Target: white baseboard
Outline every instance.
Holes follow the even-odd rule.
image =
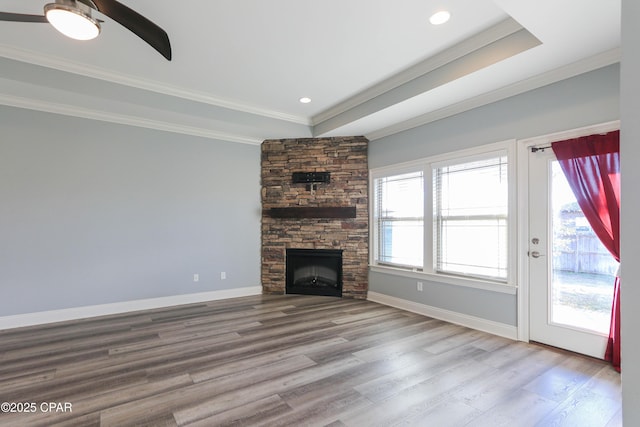
[[[72,320],[143,310],[168,307],[178,305],[247,296],[259,295],[263,292],[261,286],[248,287],[179,295],[121,302],[48,311],[0,317],[0,330]]]
[[[464,314],[411,301],[375,292],[369,291],[367,299],[371,301],[401,309],[434,318],[467,327],[514,340],[517,340],[517,327],[515,326],[492,321]]]

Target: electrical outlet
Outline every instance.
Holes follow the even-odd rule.
[[[417,291],[421,291],[422,293],[423,289],[423,282],[417,282]]]
[[[199,282],[199,274],[195,273],[197,274],[193,274],[193,281],[195,282]]]
[[[226,278],[226,272],[221,272],[220,275],[221,280],[225,280]]]

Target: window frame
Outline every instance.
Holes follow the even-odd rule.
[[[517,273],[517,184],[516,161],[516,139],[508,140],[441,154],[402,163],[370,169],[370,237],[371,246],[369,266],[370,271],[423,280],[431,280],[438,283],[448,284],[482,289],[511,294],[515,294]],[[508,201],[507,228],[507,280],[495,280],[485,277],[460,275],[436,271],[434,240],[433,172],[438,166],[457,164],[496,157],[496,155],[506,155],[507,159]],[[375,179],[419,171],[423,172],[424,204],[423,269],[398,267],[377,262],[378,241],[375,205]]]
[[[376,180],[394,176],[416,173],[422,173],[423,181],[423,198],[425,194],[424,186],[426,182],[425,177],[425,169],[421,167],[419,168],[397,169],[398,173],[394,172],[389,174],[376,175],[372,175],[371,180],[371,202],[370,219],[371,241],[374,249],[371,252],[371,260],[375,265],[413,271],[424,271],[424,252],[423,255],[423,262],[421,267],[376,260],[380,250],[380,241],[377,212],[377,188],[375,185]],[[424,202],[423,204],[423,216],[422,214],[423,227],[423,240],[426,235],[424,229],[428,225],[426,224],[427,218],[425,217]],[[424,250],[424,239],[423,241],[423,252]]]
[[[505,148],[500,150],[492,151],[481,154],[455,158],[445,161],[434,162],[430,166],[432,180],[438,169],[445,167],[453,166],[494,159],[500,157],[506,157],[507,175],[507,184],[509,190],[509,173],[510,169],[508,152]],[[469,274],[459,273],[443,270],[438,270],[438,260],[437,245],[436,241],[438,236],[435,229],[436,217],[436,207],[434,206],[431,219],[434,226],[432,229],[432,244],[433,256],[432,265],[434,273],[455,276],[470,277],[475,279],[488,280],[494,282],[507,283],[507,276],[503,279],[497,277],[485,276],[478,274]],[[511,216],[509,210],[510,205],[509,194],[507,194],[507,205],[508,207],[506,215],[507,229],[507,263],[506,267],[508,276],[510,254],[509,249],[508,241],[510,230],[509,225]],[[431,197],[435,199],[436,195],[435,185],[432,185],[432,192]]]

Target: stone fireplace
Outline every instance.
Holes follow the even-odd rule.
[[[337,137],[272,140],[265,140],[262,145],[262,255],[261,276],[263,292],[269,294],[282,294],[287,292],[287,252],[294,253],[298,250],[318,250],[333,253],[340,252],[342,261],[340,291],[329,295],[356,298],[366,298],[368,286],[368,170],[367,154],[368,140],[363,137]],[[300,178],[322,176],[323,182],[303,182]],[[310,272],[309,277],[313,280],[314,274]],[[308,283],[308,289],[314,289]]]

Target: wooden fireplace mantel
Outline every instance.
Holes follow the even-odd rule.
[[[272,208],[263,210],[263,215],[273,218],[352,218],[356,218],[356,207],[283,207],[279,208]]]

